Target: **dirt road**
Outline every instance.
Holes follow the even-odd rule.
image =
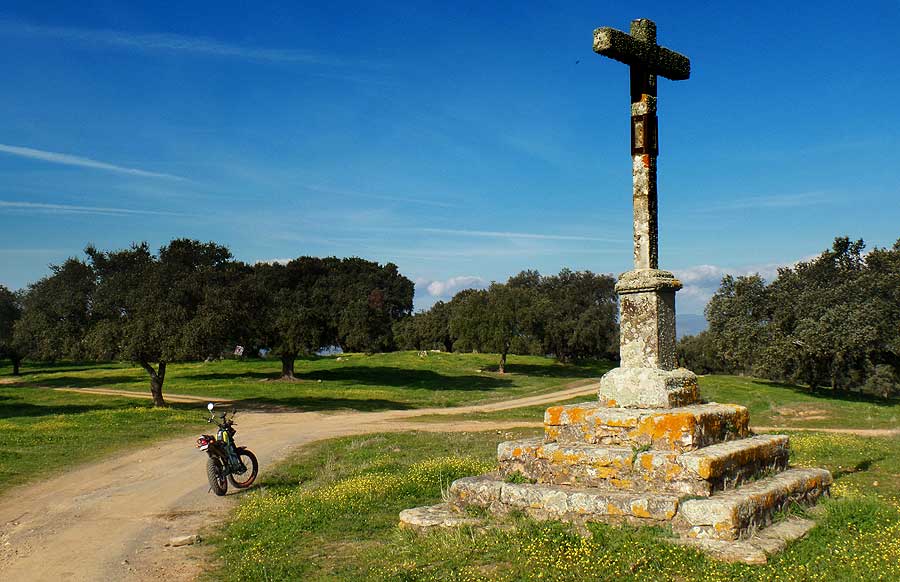
[[[124,580],[192,580],[202,569],[205,558],[203,546],[165,547],[170,538],[195,533],[225,514],[240,494],[219,498],[209,493],[205,473],[205,459],[194,447],[193,435],[174,439],[79,468],[41,482],[11,490],[0,498],[0,574],[6,580],[101,581]],[[321,439],[374,432],[417,429],[431,431],[471,431],[541,425],[538,418],[531,422],[489,422],[415,423],[410,420],[419,415],[483,412],[550,403],[596,392],[597,384],[587,384],[552,393],[501,402],[445,409],[426,409],[364,413],[246,413],[237,417],[239,442],[247,443],[259,457],[263,472],[296,447]],[[209,427],[198,425],[198,433]]]

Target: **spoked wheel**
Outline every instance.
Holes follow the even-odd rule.
[[[228,482],[226,479],[226,473],[225,468],[220,460],[210,456],[207,460],[207,474],[211,490],[218,496],[223,496],[227,493]]]
[[[228,479],[235,488],[246,488],[252,485],[257,476],[259,467],[257,459],[253,453],[247,449],[243,448],[238,448],[237,453],[241,461],[246,468],[244,472],[240,474],[229,474]]]

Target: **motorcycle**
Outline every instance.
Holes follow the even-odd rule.
[[[237,447],[234,441],[235,428],[234,418],[235,412],[231,411],[231,419],[227,418],[228,411],[223,412],[218,418],[214,415],[214,403],[209,403],[207,407],[210,413],[207,423],[214,423],[219,427],[216,435],[203,435],[197,439],[197,448],[208,453],[207,466],[207,474],[211,490],[218,496],[226,495],[229,481],[235,488],[242,489],[250,487],[258,476],[258,461],[254,454],[244,447]]]

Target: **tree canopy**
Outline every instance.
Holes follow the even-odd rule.
[[[617,299],[614,288],[615,281],[611,276],[564,269],[557,275],[544,276],[533,270],[524,271],[512,277],[505,283],[494,283],[486,290],[467,289],[457,293],[450,302],[438,302],[430,309],[400,320],[394,327],[398,346],[404,349],[442,349],[448,351],[489,351],[501,354],[500,367],[505,370],[507,353],[552,354],[564,362],[585,358],[616,357],[618,346],[618,328],[616,320]]]
[[[20,350],[16,344],[13,336],[15,323],[20,319],[22,312],[19,297],[4,286],[0,285],[0,358],[7,357],[12,361],[13,367],[13,375],[19,375],[19,367],[22,359],[22,355]]]
[[[890,249],[876,248],[866,254],[864,241],[842,237],[835,239],[832,247],[813,259],[780,269],[775,280],[768,284],[757,275],[737,277],[726,276],[705,310],[709,328],[707,335],[682,341],[681,351],[689,366],[704,353],[707,358],[705,364],[719,371],[754,374],[777,380],[803,383],[814,389],[822,387],[842,391],[863,391],[885,396],[900,394],[900,240]],[[710,347],[719,357],[718,361],[709,359]]]

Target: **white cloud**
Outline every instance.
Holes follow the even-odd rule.
[[[672,270],[684,286],[678,293],[679,298],[688,305],[688,309],[701,311],[718,288],[724,275],[740,276],[758,274],[770,283],[777,275],[779,267],[791,267],[802,261],[811,260],[815,255],[790,262],[784,262],[728,267],[707,264]]]
[[[425,289],[430,296],[435,297],[450,297],[464,289],[482,289],[487,287],[489,282],[480,277],[474,276],[457,276],[442,280],[430,280],[420,279],[416,281],[416,286]]]
[[[110,171],[143,177],[162,178],[183,181],[187,179],[169,174],[155,172],[134,168],[122,166],[73,155],[47,151],[24,147],[0,144],[0,152],[31,159],[35,159],[53,163]]]
[[[0,21],[0,30],[8,34],[19,34],[34,37],[42,37],[87,44],[96,44],[114,46],[130,49],[148,51],[184,52],[217,57],[236,58],[248,60],[326,65],[337,65],[344,64],[337,59],[310,52],[284,49],[258,48],[229,44],[206,38],[185,36],[170,34],[121,32],[121,31],[44,26],[12,21]]]
[[[124,215],[153,215],[176,216],[181,214],[170,212],[109,207],[102,207],[71,205],[46,203],[37,203],[18,201],[4,201],[0,200],[0,210],[7,209],[23,211],[47,212],[65,214],[83,214],[119,216]]]

